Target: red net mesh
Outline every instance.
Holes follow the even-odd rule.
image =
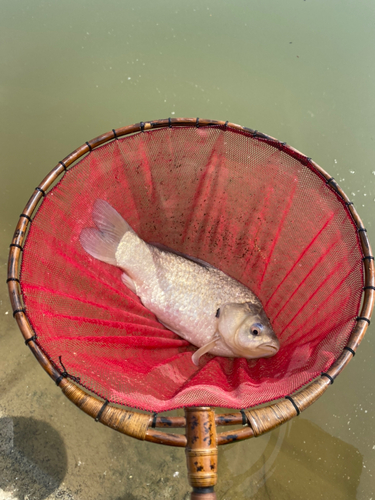
[[[63,372],[59,357],[70,376],[78,377],[83,386],[112,402],[157,412],[184,406],[205,405],[238,408],[248,407],[287,395],[325,371],[338,357],[350,336],[360,305],[363,282],[362,255],[354,224],[342,201],[300,155],[289,155],[266,141],[230,129],[181,127],[161,129],[122,138],[94,150],[70,170],[45,198],[31,226],[24,251],[21,282],[28,316],[38,338],[37,342],[56,366]],[[108,200],[144,240],[159,243],[207,261],[246,285],[260,297],[281,343],[280,351],[272,358],[251,360],[204,356],[198,369],[191,361],[192,346],[161,325],[132,292],[121,283],[121,270],[91,258],[82,248],[78,239],[82,228],[93,226],[91,215],[93,203],[98,198]]]

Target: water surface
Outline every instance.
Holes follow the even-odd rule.
[[[1,278],[5,283],[7,253],[17,219],[37,183],[68,153],[86,141],[109,130],[140,121],[181,116],[227,120],[265,132],[297,148],[332,174],[355,203],[374,247],[375,224],[375,5],[373,1],[334,0],[234,1],[213,0],[120,2],[116,1],[0,1],[0,142],[1,146],[0,231]],[[107,499],[188,498],[184,452],[132,440],[94,422],[65,399],[26,349],[11,313],[5,285],[0,290],[0,431],[0,498]],[[325,395],[296,420],[267,435],[220,449],[218,499],[310,499],[322,498],[370,500],[375,495],[374,366],[375,344],[371,326],[355,358]]]

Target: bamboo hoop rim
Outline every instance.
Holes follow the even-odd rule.
[[[275,428],[299,414],[319,398],[329,387],[354,356],[365,334],[370,322],[375,300],[375,278],[374,259],[366,230],[353,204],[333,178],[310,158],[283,142],[252,129],[228,122],[196,118],[170,118],[146,122],[142,122],[112,130],[93,139],[80,146],[58,163],[35,189],[20,217],[10,246],[7,281],[10,299],[14,316],[28,346],[43,368],[71,401],[97,421],[123,433],[139,439],[171,446],[185,447],[187,442],[184,435],[159,431],[155,428],[182,428],[186,426],[186,417],[175,417],[153,416],[116,407],[93,396],[61,374],[43,352],[36,342],[36,336],[27,317],[20,286],[20,266],[23,244],[27,236],[27,230],[41,200],[47,195],[47,191],[57,179],[62,178],[70,166],[97,147],[127,135],[149,132],[158,128],[193,127],[218,127],[224,130],[236,131],[261,142],[265,142],[294,158],[320,176],[341,201],[350,215],[357,232],[363,255],[363,268],[365,281],[361,311],[347,345],[340,356],[325,373],[296,392],[280,401],[272,402],[263,407],[226,414],[217,414],[215,420],[216,426],[243,425],[239,430],[222,432],[217,435],[218,446],[258,436]]]

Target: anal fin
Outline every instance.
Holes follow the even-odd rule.
[[[124,272],[121,276],[121,279],[122,281],[132,292],[137,293],[136,291],[136,287],[134,281],[125,273]]]

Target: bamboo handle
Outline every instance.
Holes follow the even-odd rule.
[[[203,407],[185,408],[186,422],[186,435],[187,441],[186,452],[189,482],[193,489],[191,498],[197,500],[201,498],[208,499],[214,499],[213,487],[217,482],[217,456],[218,452],[215,419],[215,412],[211,408]]]

